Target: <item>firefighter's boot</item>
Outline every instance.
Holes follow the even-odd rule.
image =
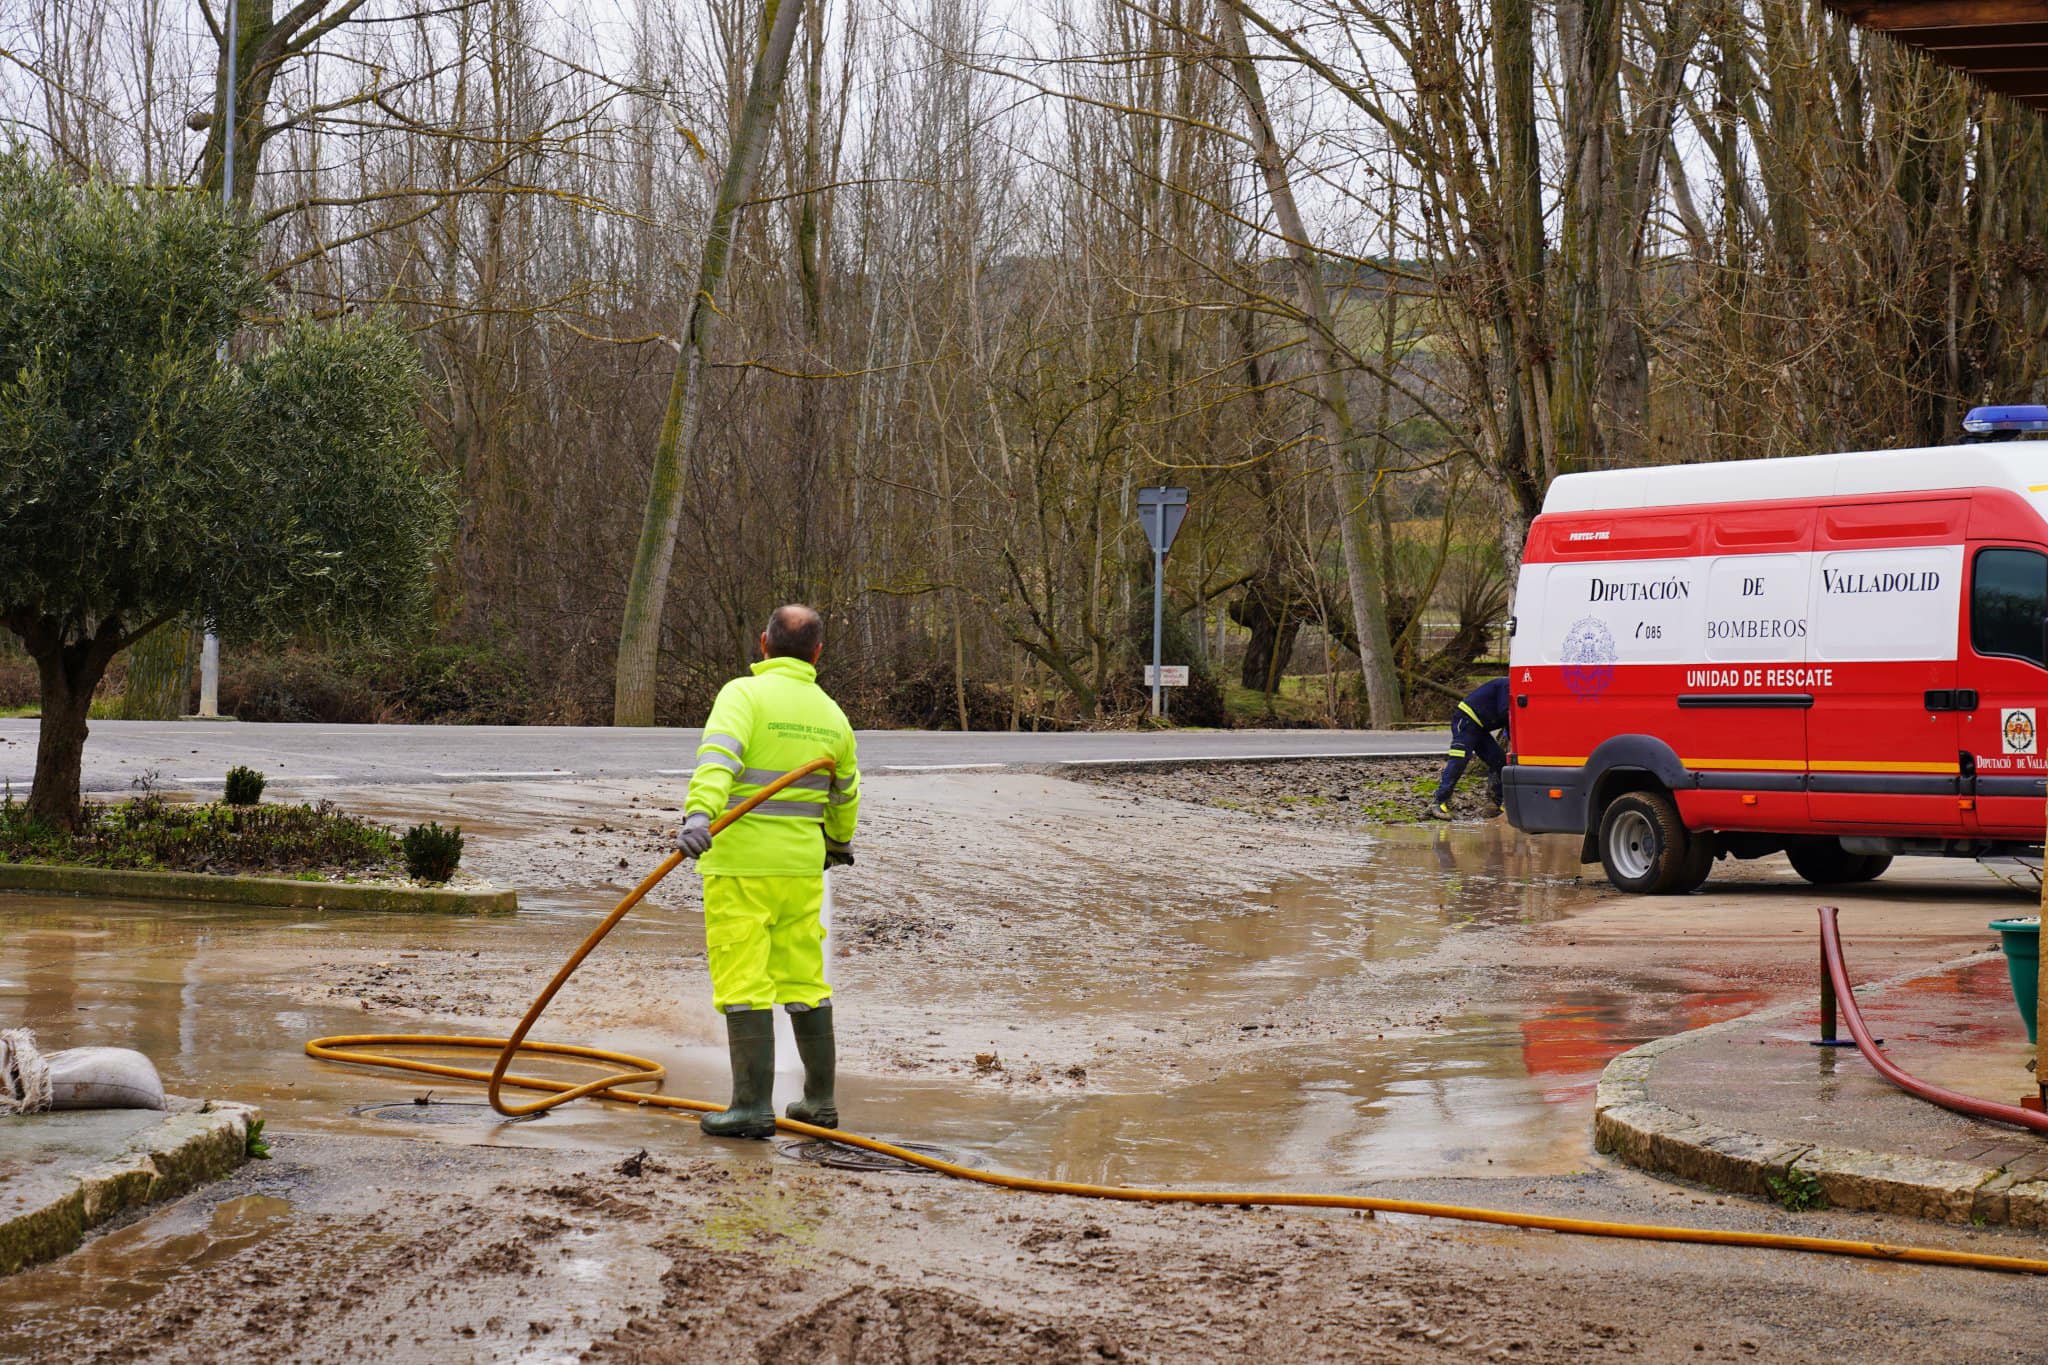
[[[836,1064],[832,1007],[828,1002],[807,1010],[789,1012],[798,1052],[804,1067],[804,1096],[787,1107],[785,1113],[791,1119],[825,1128],[838,1128],[839,1121],[834,1094]]]
[[[731,1102],[725,1112],[704,1115],[699,1124],[705,1134],[714,1137],[755,1139],[770,1137],[776,1129],[772,1100],[775,1046],[772,1009],[750,1009],[725,1013],[733,1085]]]

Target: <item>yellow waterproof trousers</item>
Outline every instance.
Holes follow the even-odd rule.
[[[816,873],[804,876],[729,876],[708,874],[703,877],[706,946],[716,1009],[767,1009],[779,1005],[817,1006],[830,998],[824,975],[823,876]]]

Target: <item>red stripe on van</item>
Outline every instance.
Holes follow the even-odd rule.
[[[1985,521],[2010,529],[1990,533],[2038,537],[2043,519],[2010,490],[1986,489],[1932,498],[1925,492],[1655,508],[1543,514],[1532,524],[1524,561],[1532,563],[1677,558],[1713,553],[1738,554],[1959,543],[1986,534]]]

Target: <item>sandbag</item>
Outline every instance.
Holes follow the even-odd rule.
[[[41,1112],[50,1108],[52,1097],[47,1063],[35,1045],[32,1031],[25,1029],[0,1030],[0,1115]]]
[[[97,1046],[70,1049],[46,1055],[52,1110],[105,1109],[166,1109],[164,1086],[151,1060],[139,1051],[113,1047]]]

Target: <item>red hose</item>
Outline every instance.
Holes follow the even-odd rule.
[[[1863,1020],[1847,976],[1837,923],[1838,909],[1830,905],[1819,909],[1823,959],[1833,985],[1840,1012],[1860,1051],[1882,1077],[1905,1092],[1956,1112],[2048,1134],[2048,1114],[1975,1097],[1923,1082],[1892,1063],[1879,1049]]]

